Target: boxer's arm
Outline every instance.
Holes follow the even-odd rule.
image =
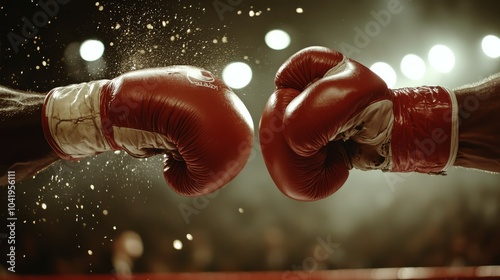
[[[460,121],[459,130],[459,146],[455,166],[478,169],[487,171],[500,172],[500,73],[498,73],[480,82],[462,87],[454,90],[456,94],[459,107],[459,117]]]
[[[1,155],[0,158],[0,185],[7,185],[7,171],[15,171],[16,179],[19,181],[33,175],[60,158],[53,151],[46,141],[42,130],[41,121],[41,116],[42,106],[45,94],[33,93],[15,90],[0,86],[0,131],[2,131],[0,138]]]

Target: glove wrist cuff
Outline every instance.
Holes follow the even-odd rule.
[[[414,172],[437,174],[441,174],[454,164],[458,148],[458,107],[455,95],[452,91],[443,87],[433,86],[425,86],[421,87],[394,89],[394,123],[391,144],[392,164],[391,171],[398,172]]]
[[[76,84],[52,89],[47,95],[44,102],[42,113],[42,125],[46,140],[60,158],[70,160],[77,160],[84,157],[111,150],[110,144],[106,141],[101,129],[100,106],[100,93],[101,89],[109,80],[100,80],[87,83]]]

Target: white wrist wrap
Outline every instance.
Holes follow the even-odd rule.
[[[99,80],[86,83],[77,84],[55,88],[47,95],[45,102],[45,114],[46,120],[44,123],[49,130],[52,141],[48,140],[51,146],[56,145],[59,151],[63,153],[60,157],[67,157],[77,159],[113,149],[106,140],[101,129],[100,106],[100,90],[109,80]]]
[[[458,132],[459,134],[459,121],[458,114],[459,116],[458,102],[455,94],[452,90],[443,87],[444,90],[449,93],[451,101],[451,130],[450,149],[450,153],[448,161],[446,165],[443,169],[443,171],[449,170],[454,165],[458,151],[459,141]]]

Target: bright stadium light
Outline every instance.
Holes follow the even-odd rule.
[[[397,75],[394,69],[388,64],[384,62],[375,62],[370,68],[371,72],[372,71],[385,81],[388,87],[390,88],[394,87],[397,81]]]
[[[291,39],[288,33],[282,30],[276,29],[268,32],[265,36],[265,41],[268,47],[275,50],[282,50],[286,48],[290,45]]]
[[[404,56],[401,62],[400,69],[401,67],[401,72],[408,78],[414,80],[419,80],[423,78],[425,74],[426,70],[426,66],[424,60],[418,56],[414,54],[406,54],[408,55]]]
[[[454,68],[455,64],[455,56],[452,50],[448,46],[438,44],[432,47],[429,52],[428,56],[429,62],[433,68],[442,73],[448,73]]]
[[[101,41],[97,40],[86,40],[81,44],[80,49],[80,55],[83,60],[88,61],[93,61],[97,60],[102,57],[102,56],[104,52],[104,45]]]
[[[500,40],[497,36],[491,35],[486,35],[482,40],[481,46],[483,51],[487,56],[492,58],[496,58],[500,57]]]
[[[252,71],[250,67],[246,63],[240,62],[234,62],[227,65],[224,69],[222,73],[222,77],[225,83],[230,87],[235,89],[239,89],[244,87],[248,85],[252,78]]]

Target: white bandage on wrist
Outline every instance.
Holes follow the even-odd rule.
[[[458,102],[455,93],[451,90],[447,88],[442,87],[445,91],[449,93],[451,101],[452,112],[451,113],[451,130],[450,149],[450,153],[449,158],[447,163],[443,169],[444,172],[453,166],[455,162],[458,150],[459,143],[459,139],[458,135],[459,131],[459,121],[458,114],[459,116]]]
[[[60,151],[73,159],[77,159],[103,152],[112,149],[103,134],[101,127],[100,106],[100,90],[109,80],[100,80],[86,83],[76,84],[62,87],[54,88],[48,95],[45,102],[45,111],[46,123],[53,141],[51,145],[57,145]]]

